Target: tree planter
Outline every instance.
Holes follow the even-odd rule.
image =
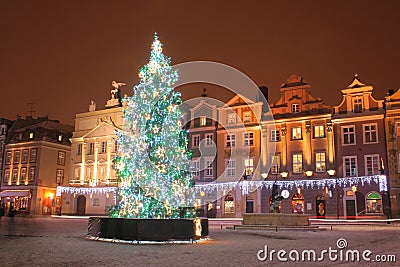
[[[208,221],[206,218],[188,219],[129,219],[119,218],[97,217],[90,217],[88,225],[88,236],[110,239],[117,239],[133,241],[159,241],[182,240],[194,240],[199,239],[208,235]]]

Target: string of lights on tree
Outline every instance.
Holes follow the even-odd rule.
[[[111,217],[136,218],[167,218],[192,217],[191,212],[182,212],[184,206],[190,206],[193,201],[191,196],[192,178],[189,170],[191,154],[187,147],[187,133],[182,128],[182,112],[180,106],[182,102],[180,93],[175,91],[173,87],[178,79],[178,73],[171,68],[169,59],[163,54],[162,45],[158,38],[156,33],[151,48],[150,61],[139,71],[140,83],[133,88],[134,94],[126,99],[127,105],[124,115],[124,130],[117,133],[117,140],[119,144],[119,152],[114,164],[119,179],[117,191],[117,203],[109,209]]]

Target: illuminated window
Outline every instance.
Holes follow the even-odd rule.
[[[88,181],[91,181],[93,177],[92,166],[90,165],[86,167],[86,177]]]
[[[361,96],[357,97],[354,97],[353,100],[353,112],[356,113],[361,113],[363,111],[363,107],[362,98]]]
[[[300,107],[298,103],[294,103],[296,104],[292,104],[292,112],[293,114],[301,112],[300,111]]]
[[[24,149],[22,152],[22,163],[27,163],[28,161],[28,153],[29,153],[28,149]]]
[[[11,151],[7,151],[6,153],[6,157],[5,164],[11,164],[12,152]]]
[[[343,159],[344,168],[345,172],[344,173],[346,177],[353,177],[357,176],[357,160],[356,156],[344,156]]]
[[[302,165],[302,154],[300,153],[296,154],[292,154],[292,159],[293,173],[301,173],[303,172]]]
[[[58,136],[58,141],[61,142],[63,137],[62,133],[61,135],[60,133]]]
[[[382,199],[379,193],[375,192],[370,192],[372,193],[367,194],[366,199],[366,213],[383,213],[383,211],[382,207],[383,207],[382,203]]]
[[[18,169],[16,168],[15,167],[12,171],[12,183],[16,183],[16,182],[18,178]]]
[[[248,176],[252,175],[254,171],[254,161],[251,157],[250,159],[245,159],[245,175]]]
[[[227,134],[225,137],[225,147],[230,148],[234,148],[235,146],[236,141],[235,143],[235,141],[236,137],[235,139],[235,134]]]
[[[227,214],[234,214],[235,210],[235,206],[234,199],[232,195],[227,195],[224,200],[224,213]]]
[[[377,143],[377,124],[375,123],[371,124],[363,124],[363,131],[364,143]]]
[[[235,160],[233,159],[229,160],[226,160],[226,177],[228,177],[232,178],[236,177],[236,167]]]
[[[107,146],[107,142],[106,141],[103,141],[101,142],[100,153],[104,154],[105,152],[106,154]]]
[[[236,113],[229,113],[228,116],[228,124],[236,124],[236,117],[237,117]]]
[[[270,133],[270,138],[271,142],[279,142],[280,140],[280,134],[279,130],[271,130]]]
[[[292,129],[291,127],[292,133],[292,140],[297,140],[302,139],[302,128],[300,127],[293,127]]]
[[[205,166],[204,175],[208,177],[212,177],[213,175],[213,159],[211,158],[205,158],[204,160]]]
[[[365,175],[378,175],[379,173],[379,167],[380,159],[379,154],[375,154],[373,155],[364,155],[365,165]]]
[[[18,150],[16,151],[14,151],[14,159],[13,163],[15,164],[19,164],[20,160],[20,151]]]
[[[78,180],[80,179],[80,175],[81,169],[80,167],[75,167],[74,172],[74,178]]]
[[[89,143],[88,152],[89,156],[90,155],[94,154],[94,144],[95,143],[91,142]]]
[[[200,141],[200,135],[193,135],[192,138],[192,147],[199,147]]]
[[[65,165],[65,159],[66,153],[62,151],[59,151],[58,154],[57,164],[60,165]]]
[[[206,146],[211,147],[209,146],[213,146],[213,135],[212,133],[210,134],[205,134]]]
[[[9,169],[5,169],[4,172],[3,182],[6,183],[10,182],[9,181],[10,175],[10,171]]]
[[[56,172],[56,182],[58,185],[62,185],[63,184],[64,176],[64,170],[62,169],[57,169]]]
[[[243,112],[243,122],[251,122],[251,112],[249,111],[245,112]]]
[[[82,144],[77,144],[77,155],[81,155],[82,153]]]
[[[200,117],[200,126],[206,126],[206,118],[207,117],[204,116]]]
[[[342,145],[345,145],[356,144],[355,135],[355,127],[353,126],[343,126],[342,129]]]
[[[35,167],[30,167],[29,170],[29,177],[28,177],[30,182],[36,181],[35,180]]]
[[[38,149],[35,148],[31,149],[30,154],[30,163],[35,163],[37,159],[37,150]]]
[[[193,176],[198,178],[200,175],[200,159],[198,158],[191,160],[191,171]]]
[[[280,161],[281,156],[279,155],[274,155],[272,160],[271,171],[272,174],[279,174],[280,170],[280,163],[281,159]]]
[[[29,138],[32,139],[34,138],[34,132],[30,132],[29,134]]]
[[[247,132],[249,133],[244,133],[244,147],[253,146],[254,146],[254,133],[252,132]]]
[[[323,125],[314,125],[314,138],[321,138],[325,137],[325,130]]]
[[[326,156],[325,152],[316,152],[315,155],[315,171],[318,172],[325,172],[326,170]]]

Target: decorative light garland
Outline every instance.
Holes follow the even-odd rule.
[[[208,193],[213,191],[228,192],[236,188],[241,189],[243,195],[248,193],[263,188],[271,190],[274,184],[278,185],[282,189],[294,189],[298,188],[305,189],[312,189],[316,188],[321,189],[325,187],[334,188],[355,185],[359,185],[363,186],[366,184],[370,185],[373,183],[379,185],[379,191],[382,192],[387,191],[387,177],[384,175],[376,175],[374,176],[351,177],[337,178],[331,178],[315,180],[288,180],[268,181],[243,181],[237,182],[215,183],[216,182],[203,185],[196,185],[192,188],[196,194],[201,194],[201,192],[206,192]],[[98,194],[115,193],[118,187],[93,187],[89,188],[85,187],[69,187],[57,186],[57,196],[60,196],[62,192],[71,194],[75,193],[80,194],[89,194],[93,193]]]

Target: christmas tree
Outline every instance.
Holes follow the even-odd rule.
[[[133,96],[126,99],[127,105],[124,114],[124,130],[118,134],[119,152],[115,160],[115,166],[119,180],[116,205],[111,207],[110,212],[111,217],[136,218],[169,218],[192,217],[192,213],[186,208],[192,205],[192,178],[189,170],[191,154],[187,147],[187,133],[182,128],[182,115],[181,106],[182,102],[180,93],[175,91],[173,87],[178,79],[177,71],[173,70],[170,65],[170,59],[165,56],[162,51],[162,45],[155,33],[149,62],[139,71],[140,83],[133,88],[134,92]]]

